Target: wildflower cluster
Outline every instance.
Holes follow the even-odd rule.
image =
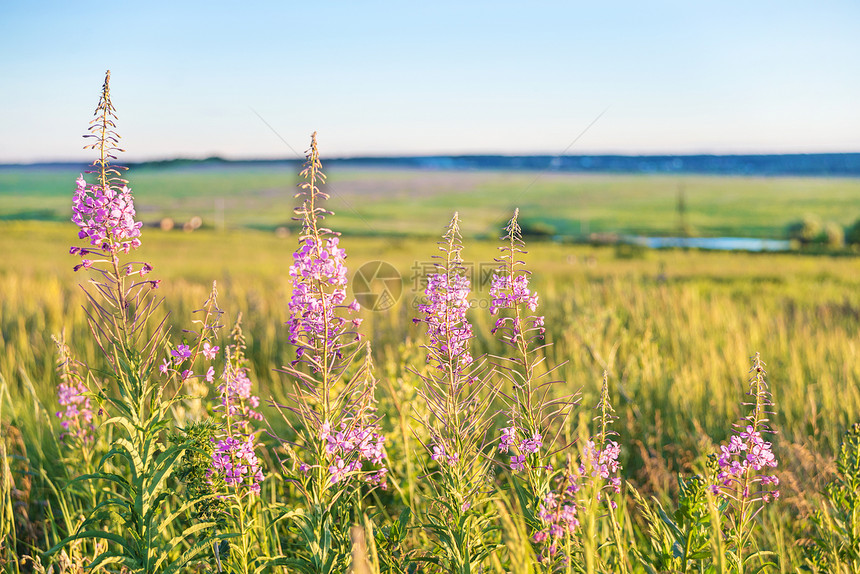
[[[760,357],[756,352],[751,370],[750,385],[747,395],[752,399],[745,405],[751,408],[749,415],[741,422],[734,425],[735,431],[727,445],[723,445],[717,460],[718,469],[710,487],[713,492],[727,501],[728,533],[738,570],[742,571],[745,550],[752,533],[756,518],[766,504],[779,497],[779,492],[776,488],[780,480],[769,471],[778,465],[770,443],[763,439],[763,434],[772,432],[767,425],[773,404],[766,380],[766,371]]]
[[[86,395],[88,391],[81,382],[69,384],[60,383],[57,388],[58,403],[66,409],[55,413],[61,420],[61,426],[73,437],[84,440],[91,440],[93,413],[90,400]]]
[[[325,451],[331,461],[328,468],[331,482],[334,483],[355,478],[374,485],[378,485],[383,489],[387,488],[386,478],[388,470],[385,465],[387,456],[384,446],[386,439],[376,421],[376,404],[375,399],[376,381],[372,376],[372,362],[369,344],[366,348],[367,354],[354,389],[352,400],[346,403],[341,412],[341,423],[336,431],[327,420],[321,425],[320,438],[325,445]],[[365,462],[375,466],[374,470],[364,468]]]
[[[228,436],[219,440],[215,445],[213,455],[212,471],[223,477],[226,484],[235,488],[246,486],[251,493],[259,494],[263,475],[260,462],[255,453],[255,445],[252,437],[242,437]]]
[[[522,268],[524,263],[517,259],[518,255],[525,253],[519,225],[517,208],[506,229],[506,234],[503,238],[508,243],[500,248],[502,255],[497,261],[500,265],[492,277],[490,291],[491,302],[489,309],[491,316],[499,315],[499,311],[503,309],[513,310],[510,316],[500,315],[491,331],[494,335],[499,331],[502,340],[509,344],[520,347],[521,353],[526,352],[529,342],[528,332],[535,331],[537,336],[542,338],[545,332],[543,316],[533,315],[526,317],[525,309],[532,313],[536,313],[539,300],[538,294],[529,288],[529,271]]]
[[[510,464],[513,471],[523,471],[526,467],[526,459],[531,455],[538,455],[546,441],[547,431],[545,425],[557,414],[565,413],[573,402],[565,400],[555,402],[546,400],[546,393],[536,394],[537,367],[545,360],[538,354],[543,345],[539,342],[545,333],[543,316],[533,315],[527,316],[527,312],[536,313],[539,299],[538,294],[529,288],[529,271],[524,268],[524,262],[517,258],[525,252],[518,220],[518,209],[506,227],[505,243],[500,249],[502,256],[496,260],[499,266],[493,276],[490,291],[491,300],[490,315],[499,315],[491,331],[502,341],[516,350],[514,356],[502,358],[497,366],[500,373],[510,382],[511,390],[507,395],[509,423],[511,427],[503,428],[498,451],[506,453],[511,452]],[[534,458],[532,467],[543,467],[538,456]],[[533,484],[540,492],[544,488]]]
[[[128,278],[150,274],[150,264],[119,262],[141,243],[131,191],[110,162],[116,141],[107,78],[90,137],[98,138],[98,183],[78,179],[72,216],[88,246],[71,248],[83,268],[96,270],[86,310],[91,330],[110,367],[85,380],[94,389],[97,378],[112,383],[90,393],[59,341],[62,382],[57,388],[61,426],[89,452],[105,441],[91,442],[93,415],[90,399],[110,407],[111,442],[96,471],[81,478],[103,481],[106,497],[58,548],[72,540],[90,538],[110,547],[90,565],[163,572],[183,572],[195,557],[212,549],[217,570],[248,574],[280,567],[306,572],[370,571],[368,556],[403,571],[425,568],[460,574],[485,571],[488,566],[515,571],[629,572],[626,533],[642,534],[618,521],[613,495],[621,492],[620,446],[608,428],[614,419],[605,373],[594,434],[583,417],[577,446],[573,448],[567,421],[577,395],[559,396],[545,379],[556,369],[546,366],[544,316],[538,315],[539,299],[519,254],[525,254],[517,211],[506,228],[505,243],[490,287],[492,331],[506,346],[506,356],[472,357],[473,328],[468,318],[470,283],[463,267],[459,217],[456,213],[443,236],[435,272],[429,276],[416,323],[426,325],[427,367],[413,373],[420,381],[416,393],[426,404],[413,415],[423,427],[413,435],[426,452],[416,473],[407,459],[408,505],[424,497],[426,504],[406,509],[397,525],[377,529],[363,509],[369,491],[387,488],[389,459],[377,409],[370,345],[358,345],[359,305],[347,297],[348,273],[338,234],[320,225],[328,212],[318,204],[328,196],[317,187],[325,181],[314,133],[300,185],[302,232],[290,266],[289,339],[296,353],[281,371],[289,376],[286,405],[277,405],[290,429],[276,450],[285,481],[265,483],[255,426],[264,419],[254,390],[239,321],[223,351],[216,343],[219,316],[214,285],[197,333],[171,348],[161,325],[147,324],[158,304],[144,287],[159,282]],[[650,514],[656,558],[677,560],[678,568],[651,568],[635,547],[629,551],[650,571],[688,571],[688,561],[711,561],[713,552],[739,572],[766,554],[743,556],[760,508],[779,496],[776,458],[767,437],[770,400],[762,362],[756,354],[750,386],[752,411],[715,458],[712,482],[699,477],[681,483],[681,509]],[[171,427],[181,428],[188,399],[172,382],[194,395],[217,389],[217,405],[191,412],[172,447],[163,442]],[[408,539],[428,540],[436,547],[420,556],[416,548],[398,554],[410,524],[420,524],[426,534]],[[181,492],[186,501],[174,500],[174,479],[193,475],[195,484]],[[503,490],[492,459],[503,455],[507,490]],[[375,498],[381,507],[406,494],[395,482],[395,492]],[[205,522],[187,523],[187,511],[197,504]],[[302,508],[278,496],[301,494]],[[491,430],[499,418],[507,421],[499,436]],[[500,512],[522,514],[512,520],[500,520]],[[220,377],[211,364],[224,356]],[[409,511],[424,512],[417,522],[410,521]],[[521,525],[516,528],[502,536],[501,525]],[[492,556],[503,544],[513,551]],[[711,492],[724,498],[715,506]],[[387,516],[390,506],[372,514]],[[721,537],[710,545],[710,531]]]
[[[459,228],[459,215],[455,213],[439,245],[441,255],[437,255],[436,272],[428,277],[425,302],[418,307],[423,316],[412,321],[426,325],[427,340],[427,362],[434,367],[425,372],[416,372],[423,382],[417,392],[426,402],[427,410],[421,421],[429,440],[423,444],[433,464],[425,464],[427,475],[431,477],[429,494],[433,510],[428,516],[427,527],[432,534],[441,561],[440,568],[447,572],[477,572],[483,558],[492,550],[495,536],[493,522],[496,510],[490,499],[490,467],[487,455],[487,437],[491,419],[488,413],[495,390],[487,383],[483,362],[474,360],[470,348],[473,331],[467,316],[470,284],[462,264],[462,244]]]
[[[250,421],[263,419],[262,415],[256,410],[260,405],[259,397],[252,395],[252,382],[249,377],[244,354],[244,342],[239,320],[233,330],[234,343],[226,349],[227,360],[218,389],[220,404],[215,408],[224,423],[224,435],[215,441],[210,475],[223,478],[226,485],[235,489],[240,496],[246,488],[250,494],[260,494],[260,484],[263,480],[262,464],[257,455],[255,433]],[[219,347],[209,345],[204,352],[208,357],[215,357]]]
[[[288,323],[290,342],[296,346],[296,360],[292,362],[294,366],[303,361],[308,363],[314,371],[320,373],[338,369],[345,357],[344,350],[359,339],[357,335],[348,338],[347,325],[356,328],[362,323],[358,317],[349,321],[337,313],[340,311],[350,315],[361,310],[357,301],[347,302],[346,287],[348,282],[345,250],[340,247],[338,234],[321,226],[321,222],[330,212],[320,206],[320,202],[330,197],[317,186],[325,182],[314,133],[305,166],[300,175],[307,180],[299,184],[301,191],[296,195],[304,197],[301,207],[295,210],[296,219],[302,222],[301,244],[293,255],[293,261],[289,269],[292,291],[289,306],[290,317]]]
[[[494,273],[491,282],[490,294],[492,299],[490,306],[490,313],[495,316],[500,308],[512,308],[517,305],[526,305],[531,312],[537,311],[538,301],[538,295],[529,289],[528,275],[522,274],[512,277],[505,275],[499,275]]]
[[[498,449],[502,452],[511,454],[510,461],[510,466],[513,471],[523,471],[526,467],[526,459],[528,455],[538,453],[543,445],[543,437],[538,431],[534,431],[531,436],[518,440],[517,436],[518,432],[516,426],[501,429],[501,437]]]
[[[473,335],[471,325],[465,317],[469,307],[470,280],[465,275],[457,273],[433,273],[428,276],[427,285],[424,292],[427,302],[419,305],[419,311],[424,314],[423,322],[426,323],[430,346],[435,352],[428,354],[428,360],[435,359],[437,368],[442,369],[444,365],[452,363],[459,369],[465,368],[472,363],[473,359],[469,351],[469,343]],[[423,319],[413,319],[417,323]]]
[[[153,269],[146,263],[130,263],[120,270],[116,256],[118,252],[128,253],[139,247],[142,223],[135,220],[136,214],[133,197],[126,180],[119,177],[126,167],[111,164],[116,152],[122,151],[117,145],[120,137],[115,130],[116,113],[110,99],[110,73],[107,72],[102,93],[86,138],[94,138],[96,142],[84,147],[98,150],[99,156],[93,163],[93,170],[88,172],[96,175],[97,182],[89,185],[81,174],[76,181],[76,190],[73,197],[73,211],[72,220],[80,229],[77,237],[88,240],[88,247],[72,246],[69,254],[81,256],[81,263],[75,266],[74,270],[89,269],[98,263],[111,263],[113,274],[137,275],[144,276]],[[150,281],[149,287],[158,287],[159,281]]]
[[[87,246],[71,248],[70,253],[82,257],[76,269],[92,269],[91,279],[81,287],[86,296],[85,312],[89,329],[106,364],[89,369],[87,382],[94,402],[111,413],[105,424],[105,440],[96,442],[93,450],[106,446],[95,467],[78,479],[97,483],[91,490],[94,500],[87,514],[49,554],[74,541],[89,540],[99,549],[88,567],[93,569],[108,566],[118,569],[157,572],[183,571],[213,539],[206,531],[215,523],[184,524],[180,517],[197,500],[178,504],[181,510],[174,512],[175,479],[181,461],[192,447],[189,440],[169,446],[166,440],[185,398],[154,375],[161,350],[167,348],[166,319],[158,310],[161,302],[150,293],[160,282],[135,278],[151,273],[152,267],[145,263],[125,261],[123,256],[140,246],[140,223],[136,221],[133,197],[120,173],[126,168],[112,165],[120,136],[115,131],[115,110],[111,102],[108,71],[88,136],[96,141],[87,147],[99,153],[91,172],[96,180],[91,186],[79,177],[73,203],[73,220],[79,227],[78,238],[87,240]],[[59,392],[68,412],[79,416],[90,410],[87,401],[81,397],[82,386],[66,382]],[[89,448],[83,449],[85,467],[88,460]],[[187,551],[193,545],[202,550]]]
[[[592,505],[603,500],[603,491],[608,488],[617,494],[620,490],[621,479],[617,475],[619,468],[618,457],[620,453],[620,446],[611,440],[602,449],[589,439],[581,450],[578,465],[570,459],[563,474],[555,477],[555,487],[539,497],[539,502],[535,513],[538,525],[531,538],[538,552],[538,561],[544,563],[558,560],[569,561],[571,557],[569,544],[574,539],[582,520],[594,520]],[[614,510],[617,504],[610,500],[610,508]],[[561,548],[567,548],[566,552],[562,552]]]
[[[618,474],[620,468],[618,458],[620,454],[620,445],[614,441],[607,441],[601,449],[593,440],[588,440],[582,448],[580,463],[576,473],[582,483],[591,486],[598,501],[602,500],[602,491],[608,486],[616,495],[620,493],[621,480]],[[610,504],[614,508],[616,504],[613,500]]]
[[[713,485],[714,494],[727,494],[733,492],[732,486],[741,480],[749,471],[760,471],[777,466],[777,460],[771,449],[771,443],[764,441],[760,433],[751,426],[747,426],[744,430],[731,437],[728,445],[721,446],[721,452],[718,461],[720,470],[717,476],[718,484]],[[761,475],[757,479],[763,487],[772,485],[776,486],[780,483],[776,475]],[[764,490],[761,494],[763,502],[768,502],[779,497],[779,490]],[[741,494],[745,497],[751,497],[748,485]]]
[[[564,539],[573,537],[580,525],[579,512],[579,503],[577,497],[580,487],[578,480],[574,475],[568,474],[557,481],[557,490],[546,493],[540,500],[537,515],[540,520],[541,528],[532,535],[532,541],[538,545],[542,545],[543,549],[538,558],[541,562],[556,556],[560,545],[564,544]]]
[[[80,227],[79,239],[89,239],[90,245],[104,251],[111,252],[118,249],[126,254],[140,246],[140,230],[143,222],[135,221],[135,209],[131,190],[125,185],[117,189],[110,186],[88,185],[82,175],[76,181],[77,187],[73,200],[73,214],[72,221]],[[86,249],[80,249],[75,252],[83,256],[90,251]],[[85,258],[81,266],[88,267],[92,265]]]
[[[260,403],[259,397],[252,395],[252,382],[249,377],[247,367],[234,367],[228,364],[222,375],[222,383],[218,388],[219,394],[224,415],[233,421],[234,427],[242,431],[248,430],[250,420],[262,420],[262,415],[253,409],[258,408]]]
[[[740,505],[740,509],[746,512],[748,503],[759,502],[767,503],[779,497],[779,492],[776,488],[780,479],[775,475],[768,473],[768,469],[777,468],[778,462],[772,450],[772,444],[764,439],[761,434],[771,432],[767,426],[769,411],[772,405],[765,378],[766,374],[763,363],[757,353],[751,370],[750,389],[748,394],[753,400],[748,404],[753,410],[743,423],[735,425],[735,430],[727,445],[722,445],[717,461],[719,469],[716,476],[716,483],[710,487],[714,493],[730,499]]]
[[[72,358],[68,347],[63,338],[53,337],[59,356],[57,369],[62,382],[57,385],[56,392],[59,405],[66,408],[55,413],[57,417],[61,419],[61,425],[65,430],[63,438],[71,438],[85,443],[93,441],[93,413],[91,399],[87,396],[88,390],[81,377]]]
[[[337,309],[345,309],[352,314],[360,309],[356,300],[346,304],[347,268],[344,262],[346,255],[344,250],[338,247],[339,237],[326,237],[306,236],[301,247],[293,254],[294,260],[289,270],[293,288],[289,305],[290,317],[289,324],[289,341],[297,347],[297,354],[300,359],[308,349],[314,353],[312,360],[319,363],[323,347],[340,352],[338,341],[348,320],[336,315]],[[352,325],[355,329],[360,325],[361,319],[352,319]]]
[[[302,204],[293,212],[302,226],[298,247],[289,270],[292,292],[289,302],[289,340],[295,347],[295,358],[282,368],[291,383],[287,404],[278,406],[293,434],[282,441],[289,460],[282,461],[283,467],[304,498],[307,506],[299,522],[306,532],[329,532],[333,535],[321,546],[318,540],[306,540],[310,554],[300,560],[315,572],[322,555],[346,570],[351,548],[348,530],[352,518],[361,512],[361,488],[366,485],[386,487],[386,465],[385,439],[377,422],[375,395],[376,386],[368,344],[364,362],[350,377],[347,373],[357,360],[359,335],[355,332],[362,320],[353,315],[360,310],[359,303],[347,299],[346,251],[340,247],[338,234],[322,226],[323,219],[331,213],[320,205],[329,196],[318,187],[325,182],[315,134],[313,134],[301,175],[304,180],[299,185]]]
[[[386,457],[384,446],[385,439],[377,425],[359,426],[360,422],[351,427],[344,420],[339,431],[333,433],[328,422],[323,424],[320,438],[326,443],[326,452],[334,459],[329,467],[331,482],[335,483],[353,476],[359,476],[363,466],[364,460],[376,465],[383,465]],[[378,470],[365,476],[364,480],[373,484],[380,484],[385,488],[386,467],[382,466]]]

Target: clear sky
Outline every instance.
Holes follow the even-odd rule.
[[[240,1],[53,2],[1,0],[0,11],[0,162],[90,158],[91,153],[79,150],[107,68],[112,70],[112,92],[128,160],[219,155],[231,158],[292,157],[306,148],[311,131],[318,131],[323,156],[457,153],[736,153],[860,151],[860,1],[700,1],[442,1]]]

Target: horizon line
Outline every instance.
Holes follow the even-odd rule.
[[[671,158],[707,158],[777,157],[840,156],[860,155],[860,151],[771,152],[758,151],[747,153],[695,152],[667,153],[605,152],[565,154],[537,153],[494,153],[490,152],[444,153],[343,155],[329,156],[323,160],[327,162],[439,159],[498,158],[502,159],[537,158]],[[235,158],[216,154],[204,156],[187,156],[179,155],[170,157],[143,159],[130,159],[126,161],[118,161],[117,164],[139,165],[180,162],[196,163],[211,162],[234,163],[251,163],[264,162],[268,163],[287,162],[292,163],[304,161],[304,157],[268,157],[264,156]],[[40,159],[29,161],[0,161],[0,167],[35,167],[45,165],[88,165],[93,163],[89,160],[65,159]]]

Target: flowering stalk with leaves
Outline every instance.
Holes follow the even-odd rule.
[[[225,363],[217,389],[219,401],[214,410],[220,421],[220,431],[212,440],[212,457],[207,476],[222,505],[223,512],[217,517],[224,531],[235,533],[235,537],[214,547],[218,571],[247,574],[264,565],[268,559],[264,543],[265,533],[260,520],[260,503],[259,496],[264,475],[262,463],[257,454],[257,432],[253,425],[253,421],[262,421],[263,417],[258,410],[260,403],[259,397],[253,395],[248,363],[245,354],[245,342],[239,317],[231,333],[232,343],[225,348]],[[207,381],[214,384],[214,372],[210,369],[207,373]],[[210,347],[210,354],[214,355],[218,349]]]
[[[86,147],[99,152],[92,172],[96,182],[91,184],[79,177],[73,203],[73,220],[79,227],[79,239],[89,240],[85,246],[73,246],[69,252],[82,258],[75,270],[88,270],[91,274],[88,287],[82,287],[87,298],[86,312],[90,330],[107,364],[107,368],[91,369],[96,383],[89,395],[109,417],[105,422],[114,429],[112,447],[100,461],[97,471],[75,479],[99,481],[116,489],[115,493],[96,506],[78,530],[48,552],[54,552],[75,539],[93,539],[106,542],[109,546],[89,564],[91,568],[114,565],[133,573],[176,573],[208,547],[209,541],[204,537],[187,546],[191,537],[212,525],[201,522],[167,536],[168,529],[194,504],[193,500],[163,513],[163,505],[173,494],[169,483],[189,444],[166,445],[162,434],[171,427],[171,408],[180,400],[176,394],[165,396],[165,385],[158,375],[156,361],[166,341],[163,318],[154,318],[160,302],[151,295],[160,281],[144,279],[153,269],[148,263],[125,260],[124,256],[139,248],[141,223],[135,220],[133,196],[121,174],[126,168],[112,164],[119,149],[115,110],[110,97],[110,75],[108,71],[88,137],[96,141]]]
[[[624,555],[617,513],[617,504],[612,495],[620,494],[621,487],[619,455],[621,446],[612,438],[616,433],[610,427],[616,419],[609,392],[608,373],[604,372],[599,401],[596,407],[597,413],[593,419],[597,427],[596,433],[581,442],[578,449],[578,465],[571,466],[569,474],[570,488],[575,491],[580,509],[580,519],[581,531],[573,547],[574,555],[570,558],[577,560],[579,566],[590,572],[610,568],[613,572],[626,573],[628,568]],[[601,547],[610,546],[598,538],[599,524],[603,520],[607,520],[618,555],[614,563],[607,564],[605,554],[600,552]]]
[[[718,459],[719,470],[712,488],[714,493],[729,502],[729,563],[735,572],[741,574],[745,571],[746,565],[753,558],[767,558],[772,552],[755,552],[745,558],[744,554],[751,537],[755,519],[765,506],[779,497],[779,478],[770,470],[778,465],[770,442],[766,441],[763,435],[773,434],[769,426],[769,418],[772,414],[773,403],[766,379],[766,372],[760,355],[756,352],[751,370],[749,392],[750,402],[744,404],[752,410],[743,421],[734,425],[735,431],[728,444],[722,446]]]
[[[576,505],[571,503],[577,484],[572,475],[559,466],[560,453],[566,448],[556,446],[565,421],[578,401],[578,395],[553,396],[549,391],[562,381],[541,381],[550,374],[545,365],[544,317],[537,314],[539,297],[529,284],[529,273],[520,257],[525,253],[517,208],[506,228],[497,269],[492,277],[490,292],[490,314],[496,317],[492,331],[505,345],[513,350],[511,355],[496,357],[496,369],[504,378],[503,395],[508,426],[501,429],[498,451],[506,457],[511,474],[511,481],[530,533],[536,555],[548,568],[555,561],[559,538],[573,535],[578,523]]]
[[[376,381],[373,376],[369,345],[360,345],[356,331],[362,320],[353,316],[360,310],[357,301],[348,301],[346,290],[347,280],[346,253],[339,245],[339,235],[322,225],[325,217],[331,214],[320,204],[329,196],[318,187],[325,182],[315,134],[312,135],[298,195],[303,203],[294,211],[303,228],[289,271],[292,287],[289,305],[289,339],[296,349],[295,359],[281,370],[291,379],[290,404],[279,406],[293,433],[284,443],[288,456],[283,462],[283,471],[302,493],[306,507],[293,515],[300,544],[296,559],[283,561],[287,565],[316,572],[343,572],[348,565],[351,548],[349,525],[361,522],[362,489],[386,485],[385,439],[377,422],[375,393]],[[357,356],[362,350],[366,354],[361,366],[350,375],[346,372],[360,360]]]
[[[435,272],[428,276],[424,302],[418,307],[423,316],[413,321],[426,324],[428,340],[426,346],[429,368],[426,373],[418,373],[423,382],[418,394],[426,401],[427,415],[419,421],[425,428],[430,442],[424,445],[430,460],[424,462],[430,489],[430,507],[424,527],[433,535],[436,552],[424,559],[439,566],[444,572],[476,572],[497,547],[492,487],[493,482],[487,439],[491,418],[488,414],[495,393],[486,381],[485,366],[471,356],[472,327],[466,315],[469,307],[470,283],[463,266],[459,216],[455,214],[440,243]]]

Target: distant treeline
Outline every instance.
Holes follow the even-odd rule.
[[[774,176],[786,175],[805,176],[860,176],[860,153],[827,153],[823,154],[712,155],[568,155],[560,156],[538,155],[451,155],[386,157],[360,157],[328,159],[329,168],[375,168],[479,170],[507,170],[600,173],[651,173]],[[136,163],[134,167],[177,168],[199,168],[237,166],[296,166],[300,160],[229,160],[217,157],[203,159],[176,159]],[[43,163],[24,165],[0,165],[0,170],[26,167],[61,168],[81,164],[71,163]]]

